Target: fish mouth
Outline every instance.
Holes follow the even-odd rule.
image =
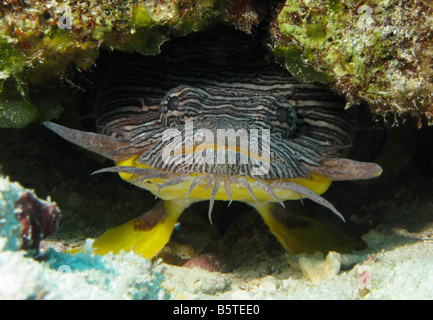
[[[153,143],[151,148],[143,151],[137,158],[137,164],[179,174],[211,174],[231,176],[241,176],[268,180],[291,179],[302,177],[309,177],[309,171],[293,152],[286,152],[285,148],[275,149],[274,145],[281,145],[285,142],[272,136],[270,130],[262,129],[251,133],[244,129],[232,130],[231,134],[222,133],[225,129],[206,129],[206,133],[198,136],[194,135],[189,136],[185,131],[166,130],[171,134],[160,134],[164,138]],[[312,159],[306,161],[312,165],[319,165],[318,158],[326,153],[320,144],[312,140],[312,147],[304,149]]]
[[[332,204],[319,195],[329,187],[331,180],[319,175],[313,174],[311,178],[307,179],[302,178],[293,180],[266,180],[235,175],[200,173],[191,173],[181,174],[169,172],[136,164],[137,157],[126,161],[118,162],[117,166],[105,168],[96,171],[92,174],[116,172],[125,180],[151,191],[155,196],[166,200],[184,198],[193,202],[205,200],[209,200],[209,208],[208,215],[211,222],[211,215],[215,200],[229,200],[229,206],[232,201],[240,201],[247,202],[254,207],[260,206],[265,202],[277,202],[285,209],[284,200],[308,198],[317,203],[328,208],[344,221],[344,218]]]

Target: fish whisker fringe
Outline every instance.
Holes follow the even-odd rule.
[[[155,179],[169,179],[175,176],[175,174],[167,172],[158,172],[160,173],[156,173],[145,176],[140,177],[136,179],[131,179],[131,181],[137,182],[141,182],[146,180]]]
[[[280,200],[273,190],[271,186],[264,181],[262,180],[257,180],[253,183],[256,184],[254,185],[260,188],[266,192],[277,202],[284,208],[286,208],[285,207],[284,203]]]
[[[212,173],[209,177],[209,179],[207,185],[205,189],[205,192],[208,190],[214,179],[214,175]]]
[[[231,182],[237,186],[239,189],[238,183],[239,185],[239,183],[236,177],[234,176],[230,176],[230,178]]]
[[[135,175],[145,176],[150,174],[159,173],[164,173],[160,171],[162,170],[156,169],[151,169],[141,168],[133,166],[116,166],[112,167],[109,167],[101,169],[98,170],[93,172],[92,175],[96,174],[109,172],[122,173],[129,173]]]
[[[275,181],[270,185],[276,188],[289,190],[307,198],[321,205],[326,207],[336,214],[344,222],[346,222],[342,214],[328,201],[310,189],[297,183],[288,181]]]
[[[242,177],[239,177],[238,180],[242,185],[248,192],[257,204],[259,205],[259,203],[252,190],[250,185],[246,179]]]
[[[189,175],[188,174],[185,174],[178,176],[173,179],[166,182],[162,184],[157,184],[158,188],[156,195],[156,199],[158,197],[161,190],[161,189],[165,187],[179,184],[187,180],[187,179]]]
[[[190,194],[197,184],[198,184],[206,178],[206,175],[200,175],[196,178],[195,178],[191,184],[189,189],[186,195],[185,194],[186,199]]]
[[[127,173],[131,174],[135,176],[140,176],[137,178],[132,178],[130,182],[141,182],[145,180],[154,179],[170,179],[177,176],[173,173],[167,172],[163,172],[158,169],[154,169],[140,168],[132,166],[117,166],[111,167],[101,169],[96,171],[92,173],[92,175],[96,174],[109,172],[122,173]]]
[[[226,193],[229,198],[229,202],[228,206],[230,206],[230,203],[231,205],[233,199],[232,198],[231,187],[231,183],[227,177],[226,176],[223,180],[224,186]]]
[[[211,218],[212,211],[214,204],[215,198],[220,186],[221,182],[223,178],[222,177],[218,177],[218,179],[213,184],[212,190],[211,192],[209,205],[208,216],[211,225],[212,223],[213,225],[212,220],[212,216]]]

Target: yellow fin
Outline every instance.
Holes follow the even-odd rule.
[[[105,254],[109,252],[117,253],[122,250],[127,251],[133,250],[135,252],[142,255],[146,258],[150,258],[156,255],[166,244],[169,240],[174,229],[176,223],[181,214],[191,203],[183,201],[174,201],[169,201],[159,202],[156,206],[146,213],[139,217],[107,231],[100,237],[96,239],[93,246],[97,254]]]
[[[285,211],[280,205],[272,202],[266,202],[259,205],[250,203],[259,213],[272,232],[284,248],[289,252],[294,254],[303,253],[312,253],[319,251],[326,253],[329,251],[348,252],[358,249],[362,249],[365,244],[361,241],[355,242],[347,236],[343,234],[335,227],[329,226],[310,218],[298,215],[295,215]]]

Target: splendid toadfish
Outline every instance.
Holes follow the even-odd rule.
[[[95,116],[98,133],[79,131],[49,122],[45,126],[72,143],[115,161],[115,166],[99,170],[95,173],[116,172],[123,179],[141,188],[148,190],[162,200],[154,208],[135,219],[108,231],[95,241],[96,252],[101,254],[132,250],[148,258],[155,256],[166,245],[182,212],[195,202],[209,200],[209,219],[215,200],[241,201],[255,208],[284,248],[293,253],[346,248],[349,244],[318,221],[290,214],[284,210],[286,200],[307,198],[327,208],[344,220],[335,207],[321,196],[334,180],[354,180],[378,177],[383,170],[375,163],[359,162],[344,158],[354,134],[354,124],[344,110],[345,102],[322,86],[299,82],[285,70],[265,58],[267,50],[244,35],[216,36],[197,34],[168,42],[160,55],[152,57],[120,56],[104,75],[96,101]]]

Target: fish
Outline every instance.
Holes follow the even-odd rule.
[[[355,247],[348,238],[335,229],[313,219],[295,214],[286,209],[285,201],[309,199],[325,207],[344,222],[344,217],[331,203],[321,196],[330,186],[332,181],[371,179],[381,175],[383,169],[373,162],[361,162],[345,158],[355,133],[355,123],[352,116],[346,111],[344,99],[334,94],[325,86],[314,83],[302,83],[273,61],[265,45],[245,34],[235,32],[221,34],[199,33],[172,40],[162,46],[162,53],[156,56],[114,55],[112,63],[102,73],[95,104],[95,120],[97,132],[89,132],[73,129],[51,122],[44,122],[45,126],[70,142],[114,161],[116,165],[98,170],[92,174],[117,173],[123,180],[149,191],[161,200],[152,209],[141,216],[107,231],[93,243],[97,254],[132,250],[148,258],[155,257],[168,242],[182,212],[192,204],[201,201],[209,201],[208,217],[212,224],[212,211],[215,201],[241,201],[256,209],[283,247],[292,253],[338,250],[351,250]]]

